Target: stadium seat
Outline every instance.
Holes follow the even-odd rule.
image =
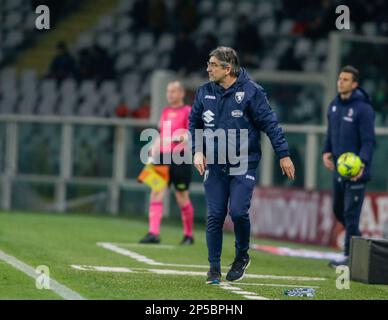
[[[319,69],[319,61],[315,58],[312,57],[307,59],[303,62],[303,70],[309,72],[317,72]]]
[[[294,21],[289,19],[286,19],[282,21],[280,25],[279,32],[280,35],[284,35],[288,36],[292,34],[292,30],[294,25]]]
[[[275,34],[276,32],[276,27],[275,20],[272,18],[266,18],[260,25],[258,30],[261,36],[263,37],[267,37]]]
[[[20,80],[19,89],[22,94],[28,95],[32,95],[36,93],[39,81],[35,70],[25,70],[22,74]]]
[[[139,67],[139,69],[143,71],[144,72],[148,72],[152,70],[156,67],[158,62],[158,58],[155,53],[151,51],[142,58],[141,63]]]
[[[145,51],[151,50],[154,44],[154,38],[152,34],[147,32],[142,32],[138,37],[136,41],[135,47],[137,52],[140,53],[147,52]]]
[[[249,1],[242,1],[241,3],[240,1],[236,7],[237,13],[239,15],[251,16],[252,12],[255,12],[255,8],[256,10],[254,3]]]
[[[373,36],[377,35],[377,26],[375,22],[365,22],[364,24],[363,22],[361,29],[363,34],[366,35]]]
[[[218,34],[222,36],[225,35],[232,37],[233,37],[233,33],[234,34],[237,27],[236,20],[232,18],[227,18],[222,20],[218,28]]]
[[[278,62],[278,61],[275,57],[269,56],[261,60],[260,67],[260,69],[267,70],[272,70],[276,69]]]
[[[327,53],[328,49],[328,40],[326,39],[319,39],[315,45],[314,52],[315,55],[319,57],[325,57]]]
[[[261,19],[273,17],[274,13],[274,8],[272,2],[268,1],[260,1],[257,6],[256,11],[256,18]]]
[[[288,48],[292,45],[290,40],[286,39],[283,39],[277,42],[276,43],[272,53],[273,54],[277,57],[279,58],[285,53]]]
[[[117,6],[116,13],[120,15],[128,14],[132,9],[134,2],[135,1],[121,0],[118,7]]]
[[[53,79],[44,79],[41,83],[41,94],[44,95],[57,94],[57,85],[55,80]]]
[[[115,81],[110,80],[106,80],[101,83],[99,90],[100,93],[105,96],[110,94],[116,92],[116,88],[117,86]]]
[[[220,3],[219,1],[218,7],[216,11],[218,16],[221,17],[225,17],[230,15],[233,13],[234,13],[235,6],[233,2],[231,1],[221,1]],[[240,3],[239,4],[240,6]]]
[[[234,42],[233,44],[233,37],[229,36],[231,35],[225,34],[219,37],[219,43],[223,44],[221,45],[229,46],[233,46]]]
[[[133,22],[131,18],[127,16],[122,16],[117,20],[115,30],[119,33],[127,32],[131,26],[132,26]]]
[[[20,12],[16,11],[11,11],[13,12],[8,13],[5,19],[3,26],[4,29],[10,30],[18,28],[21,24],[23,20],[22,14]]]
[[[171,59],[169,54],[163,54],[160,62],[160,68],[167,69],[168,69],[168,68],[170,64]]]
[[[78,99],[74,97],[69,96],[69,98],[63,99],[58,105],[58,111],[57,111],[59,115],[67,116],[71,116],[74,115],[74,111],[75,107],[78,102]]]
[[[88,48],[92,46],[94,42],[94,35],[92,32],[88,31],[83,33],[78,37],[75,47],[77,51],[85,48]]]
[[[297,40],[295,48],[295,55],[297,58],[301,58],[305,57],[311,53],[312,51],[312,43],[310,39],[305,38],[301,38]]]
[[[91,80],[83,80],[81,84],[79,90],[80,95],[83,97],[94,95],[96,91],[96,85],[95,81]]]
[[[23,98],[19,104],[19,110],[18,110],[20,114],[26,114],[31,115],[35,113],[35,109],[36,103],[38,99],[38,95],[36,94],[32,96],[27,96]]]
[[[121,95],[119,93],[115,92],[111,92],[103,97],[105,98],[104,104],[110,108],[116,108],[119,103],[121,99]]]
[[[24,39],[24,36],[22,31],[16,30],[11,30],[11,31],[7,33],[3,45],[4,48],[11,49],[15,48],[21,45]]]
[[[119,36],[116,47],[118,53],[119,52],[124,51],[131,50],[134,44],[134,38],[132,34],[128,33],[123,33]]]
[[[86,116],[93,117],[96,115],[95,108],[98,105],[88,101],[83,103],[79,106],[77,114],[80,116]]]
[[[115,66],[115,70],[120,73],[123,73],[133,67],[135,63],[135,57],[133,53],[122,53],[118,58],[116,61]]]
[[[3,96],[1,100],[0,101],[0,112],[3,114],[14,114],[16,111],[16,106],[17,96],[15,95],[14,95]]]
[[[157,43],[157,52],[160,53],[169,52],[173,48],[175,43],[175,39],[173,35],[169,33],[165,33],[163,34],[162,34]]]
[[[36,31],[35,20],[36,22],[36,15],[34,12],[30,12],[28,11],[25,18],[25,22],[21,25],[24,27],[24,32],[28,32],[30,33]]]
[[[114,37],[113,33],[109,32],[105,32],[99,35],[98,34],[96,41],[98,45],[106,49],[112,49],[117,47],[114,44]]]
[[[5,2],[4,7],[7,11],[13,10],[17,10],[18,9],[24,5],[23,0],[9,0]]]
[[[213,17],[209,17],[202,20],[198,29],[198,33],[200,34],[204,34],[212,32],[217,28],[216,23],[216,19]]]
[[[109,31],[113,30],[114,24],[114,19],[112,15],[105,15],[100,18],[98,23],[96,27],[95,26],[95,31],[99,33],[102,32]]]
[[[204,0],[200,2],[198,6],[198,12],[203,16],[211,15],[214,9],[214,4],[212,1],[208,0]]]
[[[16,92],[17,88],[17,80],[16,73],[15,69],[11,68],[6,68],[1,71],[0,78],[0,90],[1,90],[3,94],[8,94],[12,92]]]
[[[69,94],[73,94],[77,89],[77,84],[75,80],[71,78],[67,78],[69,79],[65,79],[61,84],[59,90],[61,94],[65,94],[65,95]]]

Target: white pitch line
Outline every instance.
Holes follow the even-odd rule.
[[[327,280],[326,278],[314,277],[291,276],[286,276],[266,275],[261,275],[249,274],[245,274],[244,277],[245,278],[263,279],[282,280],[286,280],[305,281],[323,281]]]
[[[133,251],[126,249],[120,247],[112,243],[104,242],[98,242],[97,245],[106,249],[122,255],[130,257],[134,259],[139,262],[145,263],[149,265],[157,266],[176,267],[207,268],[208,270],[209,266],[207,265],[202,265],[180,264],[175,264],[158,262],[143,255],[141,255]],[[261,279],[285,280],[304,281],[323,281],[327,278],[312,277],[292,276],[261,275],[246,274],[245,276],[246,278]],[[223,266],[222,269],[226,269]]]
[[[244,298],[251,300],[270,300],[266,298],[261,296],[251,295],[245,295]]]
[[[7,254],[0,250],[0,260],[2,260],[35,280],[36,280],[37,276],[36,270],[32,267],[12,256]],[[50,289],[63,298],[67,300],[84,300],[86,299],[76,292],[58,282],[51,277],[50,278]]]
[[[120,247],[112,243],[100,242],[97,245],[104,248],[112,251],[132,258],[139,262],[145,263],[149,265],[158,266],[179,267],[203,268],[209,268],[209,266],[207,265],[202,265],[180,264],[175,264],[158,262],[143,255],[141,255],[133,251],[126,249]]]
[[[294,287],[311,288],[321,288],[318,286],[308,286],[296,284],[276,284],[258,283],[245,283],[239,282],[239,285],[257,286],[264,286],[281,287]]]
[[[166,249],[175,249],[176,247],[175,245],[171,245],[155,244],[150,244],[132,243],[120,243],[112,242],[111,244],[120,246],[129,247],[138,247],[147,248]]]
[[[238,291],[243,289],[237,287],[231,286],[228,285],[228,283],[226,284],[221,283],[221,284],[225,290],[236,290]]]
[[[141,272],[139,273],[149,272],[164,275],[171,275],[194,276],[206,276],[206,272],[198,271],[188,271],[169,269],[158,269],[136,268],[118,267],[100,266],[78,265],[71,265],[72,268],[84,271],[114,272],[121,273],[128,273]],[[299,287],[303,287],[320,288],[317,286],[305,286],[294,284],[291,285],[287,284],[276,284],[254,283],[250,283],[238,282],[238,285],[245,285],[268,286],[276,286]],[[230,286],[234,291],[237,287],[234,287],[235,283],[225,282],[223,286]],[[253,275],[246,274],[243,278],[260,278],[261,275]],[[273,276],[273,279],[278,279],[278,276]],[[269,278],[266,274],[264,278]]]
[[[241,295],[246,298],[248,299],[263,300],[269,300],[268,298],[261,296],[260,296],[253,292],[245,291],[238,287],[233,285],[233,286],[228,283],[222,283],[218,286],[221,288],[225,290],[231,290],[229,291],[235,294]]]
[[[131,257],[132,258],[139,262],[142,262],[151,265],[159,265],[161,264],[151,259],[132,251],[125,249],[119,247],[115,245],[114,244],[101,242],[102,243],[97,243],[97,245],[103,248],[107,249],[125,256]]]

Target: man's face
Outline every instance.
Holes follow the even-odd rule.
[[[353,80],[353,74],[348,72],[341,72],[339,75],[337,82],[337,87],[339,95],[340,94],[346,94],[350,92],[356,88],[358,84],[358,83]]]
[[[166,94],[167,101],[169,105],[173,105],[181,103],[184,97],[184,91],[180,84],[176,82],[173,82],[168,84]]]
[[[223,66],[219,60],[213,56],[208,60],[207,71],[209,76],[209,80],[212,81],[219,83],[220,82],[224,79],[226,75],[230,73],[230,66],[224,67]]]

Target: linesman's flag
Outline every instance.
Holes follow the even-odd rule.
[[[166,187],[169,180],[169,165],[154,165],[151,163],[147,163],[140,173],[137,179],[138,181],[147,185],[154,191],[161,191]]]

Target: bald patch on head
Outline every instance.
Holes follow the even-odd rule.
[[[185,90],[181,82],[177,80],[175,80],[170,82],[169,81],[168,86],[178,88],[176,89],[180,89],[179,90],[184,92]]]
[[[168,102],[170,106],[177,107],[181,106],[184,104],[185,90],[181,82],[177,80],[175,80],[168,83],[166,93],[167,102]]]

